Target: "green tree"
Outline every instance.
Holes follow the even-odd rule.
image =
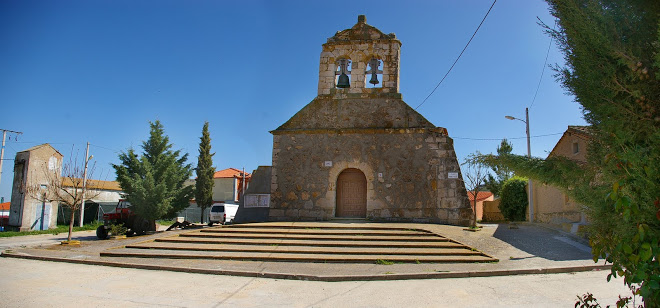
[[[204,223],[204,212],[206,208],[212,205],[213,201],[213,192],[215,167],[214,169],[212,159],[215,153],[211,154],[211,140],[208,128],[209,123],[205,121],[203,128],[202,135],[200,138],[199,153],[196,171],[197,179],[196,178],[195,195],[196,202],[201,211],[201,222]]]
[[[552,14],[559,20],[556,31],[546,25],[546,30],[554,37],[564,54],[566,67],[555,66],[557,77],[582,107],[585,120],[589,123],[592,136],[588,149],[587,164],[579,164],[562,157],[554,157],[544,160],[511,155],[483,157],[492,164],[511,167],[518,174],[531,177],[560,188],[577,201],[585,205],[590,221],[589,233],[595,261],[602,257],[613,264],[609,277],[623,276],[625,283],[636,294],[641,295],[647,307],[660,307],[660,169],[660,68],[660,1],[628,0],[547,0]]]
[[[505,166],[499,166],[495,165],[497,166],[492,166],[492,169],[495,174],[495,177],[490,173],[485,181],[485,185],[487,189],[495,195],[500,196],[501,191],[503,183],[507,180],[513,176],[513,171],[509,168]],[[513,148],[511,143],[509,143],[507,139],[503,139],[500,144],[497,148],[497,155],[506,155],[511,153]]]
[[[520,177],[514,176],[505,181],[502,185],[499,208],[502,214],[507,220],[514,221],[524,221],[526,218],[526,211],[528,204],[528,196],[526,191],[527,179]]]
[[[192,168],[190,164],[186,164],[188,154],[181,155],[179,150],[173,151],[168,137],[164,133],[163,126],[158,120],[150,124],[150,138],[142,144],[143,153],[139,158],[133,149],[120,153],[119,158],[122,164],[112,165],[116,172],[117,179],[122,189],[127,195],[127,199],[132,205],[133,211],[140,217],[148,221],[151,229],[155,229],[155,220],[174,217],[176,213],[187,207],[192,196],[193,187],[184,185],[186,180],[192,176]]]
[[[473,197],[473,204],[471,204],[473,212],[473,216],[471,220],[470,227],[472,229],[477,229],[477,211],[478,193],[484,182],[488,173],[487,166],[478,159],[480,153],[476,152],[475,154],[471,154],[467,157],[462,165],[464,166],[462,174],[466,190],[472,193]]]

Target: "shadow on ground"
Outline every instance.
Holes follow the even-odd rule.
[[[531,225],[522,224],[517,226],[517,228],[511,228],[512,225],[506,224],[500,224],[493,235],[494,237],[507,243],[518,249],[535,256],[554,261],[585,260],[592,259],[591,248],[577,241],[572,237],[559,232]],[[519,260],[525,258],[515,258]]]

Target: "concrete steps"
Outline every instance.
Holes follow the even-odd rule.
[[[312,262],[347,263],[452,263],[491,262],[497,260],[465,245],[444,237],[422,229],[411,229],[364,224],[328,223],[276,223],[272,224],[248,224],[207,228],[141,243],[128,245],[122,248],[110,249],[101,253],[101,257],[124,258],[139,258],[231,260],[261,261]]]
[[[127,248],[115,249],[101,253],[101,257],[110,257],[114,256],[138,258],[158,258],[181,259],[237,260],[256,261],[319,262],[344,263],[374,263],[383,260],[380,262],[427,263],[446,263],[469,262],[487,262],[492,261],[490,257],[479,255],[462,255],[458,256],[452,255],[393,255],[389,254],[375,255],[362,255],[324,254],[318,255],[306,254],[284,253],[235,252],[197,251],[192,252],[186,251],[180,251],[165,249],[158,249],[138,250]]]
[[[386,247],[336,247],[310,246],[250,245],[251,246],[241,245],[213,244],[181,242],[182,243],[164,242],[152,242],[147,243],[128,245],[124,248],[137,249],[156,249],[173,250],[196,251],[215,251],[238,252],[257,252],[280,253],[313,254],[354,254],[375,255],[379,254],[383,255],[387,254],[394,255],[481,255],[480,252],[468,249],[462,246],[428,248]]]

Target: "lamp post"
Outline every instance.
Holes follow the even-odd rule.
[[[87,145],[85,155],[85,161],[83,175],[82,191],[81,200],[80,216],[79,225],[81,227],[83,226],[84,216],[85,197],[85,193],[87,177],[88,162],[93,158],[93,155],[89,156],[89,142],[87,142]]]
[[[525,111],[526,115],[526,119],[524,120],[510,116],[505,116],[506,119],[513,120],[518,120],[523,122],[526,124],[527,146],[527,154],[528,158],[531,158],[530,137],[529,121],[528,108],[526,108]],[[532,185],[532,181],[530,178],[528,181],[528,186],[529,208],[529,221],[533,223],[533,198]]]

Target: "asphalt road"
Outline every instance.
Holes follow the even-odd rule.
[[[451,279],[387,281],[321,282],[239,277],[119,268],[6,258],[0,258],[2,301],[2,306],[9,307],[189,307],[574,307],[576,295],[591,292],[598,298],[601,304],[614,304],[620,294],[626,296],[630,293],[624,286],[622,279],[614,279],[608,284],[605,279],[608,271],[582,272],[578,273]]]

